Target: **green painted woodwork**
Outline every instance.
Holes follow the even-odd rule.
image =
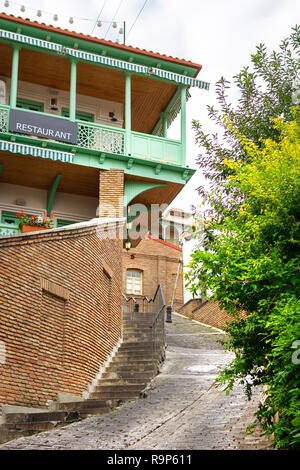
[[[163,126],[163,137],[166,138],[167,138],[168,121],[168,116],[167,112],[163,112],[162,114]]]
[[[182,149],[182,145],[180,141],[173,140],[151,135],[133,132],[131,134],[131,143],[132,149],[131,153],[133,157],[137,157],[143,159],[150,159],[156,161],[160,163],[167,163],[179,164],[181,163]]]
[[[47,199],[47,215],[49,218],[52,210],[55,195],[62,176],[61,174],[58,174],[55,178],[50,189],[48,190]]]
[[[0,175],[1,175],[3,167],[3,164],[0,163]]]
[[[70,225],[76,223],[75,221],[65,220],[61,219],[57,219],[56,224],[56,228],[60,228],[64,226]]]
[[[93,149],[94,138],[89,142],[88,146],[80,146],[80,140],[76,146],[64,143],[40,139],[35,139],[27,135],[15,134],[10,134],[7,129],[10,106],[0,105],[0,124],[2,121],[0,136],[0,148],[5,151],[31,155],[38,157],[56,159],[66,162],[108,170],[112,168],[124,169],[125,174],[130,174],[148,178],[163,180],[182,184],[186,183],[194,173],[194,169],[186,168],[181,160],[181,142],[156,136],[134,132],[131,132],[132,147],[131,156],[115,151],[115,145],[109,150]],[[125,130],[88,122],[86,124],[81,122],[81,125],[95,127],[95,132],[105,130],[113,135],[118,134],[125,136]],[[54,117],[54,115],[43,113],[49,116]],[[13,149],[7,148],[13,144]],[[62,117],[59,119],[68,119]],[[95,142],[99,141],[98,137]]]
[[[126,73],[125,78],[125,154],[130,155],[131,155],[131,75]]]
[[[9,225],[14,227],[18,227],[19,225],[18,217],[17,217],[16,213],[2,211],[1,216],[1,224]]]
[[[16,107],[17,97],[18,79],[19,57],[19,46],[14,44],[13,47],[12,61],[11,78],[10,100],[10,107],[14,108]]]
[[[33,102],[31,101],[17,98],[16,105],[17,108],[20,108],[25,109],[31,111],[44,112],[44,104],[42,103]]]
[[[181,159],[180,163],[185,165],[186,149],[186,88],[182,86],[181,91]]]
[[[161,122],[163,118],[163,116],[168,116],[172,108],[180,96],[181,95],[181,91],[179,87],[178,87],[176,91],[168,104],[161,115],[160,118],[155,126],[152,131],[151,134],[156,134],[157,131],[161,124]]]
[[[71,62],[70,87],[70,120],[75,122],[76,118],[76,90],[77,70],[77,62],[73,60]]]
[[[16,213],[6,212],[7,211],[2,211],[1,215],[0,224],[0,236],[2,236],[15,235],[20,233],[19,222]]]
[[[125,181],[124,188],[124,200],[125,200],[124,204],[129,205],[132,200],[140,194],[141,194],[151,189],[157,188],[160,187],[166,187],[166,185],[161,183],[154,183],[138,181]]]
[[[87,113],[79,111],[76,111],[76,120],[88,122],[94,122],[94,115],[92,114]],[[62,114],[60,114],[64,117],[69,118],[70,114],[69,115],[69,110],[65,108],[62,109]]]

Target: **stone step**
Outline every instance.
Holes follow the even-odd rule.
[[[139,384],[130,384],[119,386],[121,385],[103,385],[103,386],[99,384],[95,388],[93,392],[90,397],[90,398],[94,399],[97,398],[101,398],[102,395],[107,395],[118,400],[119,396],[131,396],[131,394],[139,394],[142,389],[143,391],[143,385]],[[98,395],[100,395],[96,397],[94,395],[94,393]]]
[[[153,376],[153,372],[152,370],[147,372],[142,371],[142,372],[120,370],[120,371],[116,372],[112,371],[105,372],[102,377],[101,380],[106,380],[117,379],[126,380],[134,378],[147,381],[151,379]]]
[[[59,410],[70,411],[77,411],[80,413],[88,409],[89,410],[93,408],[95,408],[95,410],[106,410],[103,412],[107,412],[107,410],[111,410],[113,407],[117,405],[117,402],[115,402],[111,400],[94,400],[86,399],[86,400],[79,402],[68,402],[60,403],[56,404],[56,405]]]
[[[117,391],[110,392],[106,391],[102,391],[100,392],[94,392],[91,394],[91,398],[94,399],[113,399],[111,398],[121,401],[119,402],[124,402],[135,399],[139,398],[141,394],[141,391],[133,391],[115,392]]]
[[[156,363],[155,359],[152,358],[152,356],[148,358],[136,357],[132,358],[128,357],[124,357],[120,356],[120,358],[117,354],[117,356],[115,356],[111,365],[122,362],[125,365],[131,365],[132,367],[141,365],[146,364],[150,364],[154,365]]]
[[[39,410],[32,412],[23,412],[15,411],[3,413],[2,418],[4,423],[8,425],[18,423],[41,423],[49,421],[64,422],[68,418],[68,414],[63,411],[57,411]]]
[[[153,347],[152,346],[153,343],[150,341],[132,341],[124,340],[124,341],[120,347],[119,350],[129,349],[144,349],[148,350]]]
[[[143,350],[135,349],[133,350],[122,350],[118,351],[118,354],[114,357],[120,357],[138,359],[149,359],[154,358],[154,351],[150,350],[147,351]]]
[[[142,379],[144,378],[133,377],[129,377],[123,378],[125,377],[120,377],[118,378],[104,378],[99,381],[99,383],[97,387],[112,386],[118,386],[119,388],[126,387],[127,387],[127,385],[133,386],[134,384],[137,388],[139,387],[147,384],[147,380]]]

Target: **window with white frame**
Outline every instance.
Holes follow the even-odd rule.
[[[141,295],[142,295],[142,272],[141,270],[133,269],[128,269],[126,272],[126,291],[128,294]]]

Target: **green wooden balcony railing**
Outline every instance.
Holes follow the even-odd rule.
[[[15,235],[20,233],[20,229],[19,228],[15,226],[11,226],[8,224],[0,224],[0,236],[6,236]]]
[[[182,154],[182,145],[180,141],[152,135],[135,132],[126,133],[125,129],[117,128],[95,123],[81,121],[77,120],[78,128],[78,140],[76,146],[83,149],[88,149],[106,153],[123,155],[127,154],[126,149],[130,149],[130,156],[140,159],[185,166],[185,155]],[[0,105],[0,133],[9,133],[9,115],[10,107],[6,105]],[[48,115],[54,118],[55,115]]]

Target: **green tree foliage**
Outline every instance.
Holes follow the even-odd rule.
[[[200,159],[212,184],[211,191],[206,195],[214,210],[214,217],[204,230],[204,248],[196,250],[192,256],[188,278],[190,289],[194,292],[204,289],[213,292],[212,299],[220,302],[222,307],[232,314],[234,319],[226,328],[230,339],[224,343],[227,349],[235,352],[235,358],[219,376],[218,381],[229,392],[237,381],[243,382],[249,399],[254,386],[260,385],[265,387],[267,394],[256,415],[268,435],[272,435],[274,444],[278,448],[300,448],[300,302],[299,298],[300,284],[300,167],[299,112],[296,106],[292,107],[293,84],[299,67],[299,60],[294,58],[288,44],[295,52],[300,43],[299,28],[295,28],[289,41],[283,41],[281,53],[267,57],[264,47],[260,46],[256,55],[251,58],[257,66],[255,77],[245,70],[237,77],[243,94],[237,109],[223,105],[217,119],[224,130],[225,139],[222,144],[203,134],[199,126],[194,125],[200,143],[207,143],[205,159]],[[256,82],[258,76],[264,79],[263,92],[259,93]],[[240,317],[240,312],[246,313],[246,319]]]
[[[228,194],[229,188],[224,192],[223,184],[231,173],[230,169],[223,163],[225,158],[247,160],[248,156],[244,151],[235,132],[224,124],[224,116],[228,116],[233,124],[244,136],[260,145],[260,139],[271,138],[277,140],[279,135],[278,130],[273,127],[272,119],[279,116],[288,121],[292,120],[292,106],[300,104],[300,26],[295,26],[292,30],[290,37],[282,41],[278,51],[268,55],[265,44],[260,44],[251,58],[252,68],[247,66],[241,72],[234,76],[235,89],[239,96],[238,104],[234,106],[228,102],[227,92],[231,85],[223,76],[216,85],[216,92],[219,109],[208,105],[208,116],[217,125],[220,130],[219,134],[207,135],[199,122],[194,120],[193,125],[196,135],[196,141],[202,149],[197,161],[199,166],[210,183],[210,192],[201,186],[198,191],[209,202],[216,213],[223,214],[228,207],[236,207],[233,198],[236,193]]]

